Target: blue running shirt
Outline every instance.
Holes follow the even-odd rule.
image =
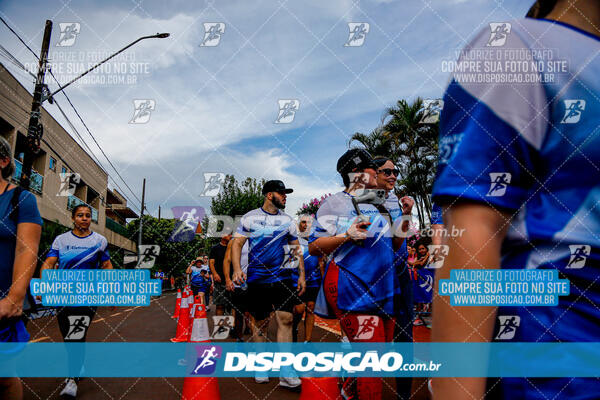
[[[264,284],[278,282],[285,279],[291,279],[291,269],[281,268],[284,261],[284,254],[289,242],[297,239],[295,232],[296,228],[293,219],[287,214],[278,209],[278,214],[269,214],[260,207],[245,214],[242,218],[237,230],[238,234],[246,236],[249,243],[248,260],[247,281]]]
[[[555,61],[566,60],[565,71],[552,74],[552,78],[532,83],[466,83],[463,75],[455,72],[446,91],[440,128],[439,163],[433,196],[436,203],[446,205],[459,198],[488,205],[512,213],[513,219],[502,247],[501,269],[555,269],[570,282],[570,295],[560,297],[559,306],[521,307],[499,307],[493,340],[507,342],[600,342],[600,189],[600,103],[597,98],[600,91],[600,38],[568,25],[546,20],[514,20],[503,47],[496,47],[502,55],[506,49],[522,50],[534,55],[534,59],[548,65],[541,52],[531,53],[530,49],[552,50]],[[501,379],[505,398],[544,398],[579,399],[596,397],[600,391],[600,381],[596,379]],[[490,31],[487,27],[464,49],[472,55],[489,48]],[[505,321],[510,321],[514,329],[503,329]]]
[[[394,272],[394,251],[388,222],[379,212],[375,206],[368,204],[360,204],[359,208],[362,214],[370,217],[371,224],[368,229],[369,233],[362,246],[347,242],[341,246],[332,253],[333,260],[340,268],[338,287],[338,308],[342,310],[371,313],[381,315],[394,315],[394,296],[399,293],[398,278]],[[310,237],[311,242],[322,236],[333,236],[345,233],[357,216],[351,200],[352,196],[344,192],[338,192],[324,200],[317,213],[314,234]]]
[[[70,231],[56,237],[48,254],[47,257],[58,257],[58,268],[63,269],[98,269],[104,261],[110,260],[110,256],[107,249],[108,243],[105,237],[95,232],[85,237],[78,237]]]

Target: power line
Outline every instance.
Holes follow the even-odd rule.
[[[141,201],[127,183],[110,160],[95,138],[77,110],[67,95],[63,90],[62,92],[63,94],[83,125],[90,136],[117,175],[132,194],[141,204]],[[40,60],[38,56],[27,44],[8,24],[0,15],[0,19],[4,24],[19,40],[34,56],[38,60]],[[49,72],[52,77],[59,86],[60,88],[60,83],[54,75],[50,69]],[[21,68],[28,72],[24,66]],[[112,180],[116,185],[116,181]],[[77,133],[80,138],[82,137]]]
[[[39,57],[29,46],[10,26],[0,15],[0,19],[3,23],[19,40],[36,58],[37,59],[39,60]]]
[[[83,144],[88,150],[90,155],[99,166],[106,172],[109,179],[111,179],[115,186],[121,191],[123,195],[131,205],[138,209],[140,209],[125,193],[125,192],[114,179],[103,169],[102,165],[85,140],[78,131],[57,102],[56,103],[57,107],[69,125]],[[7,54],[1,54],[6,56],[17,66],[27,72],[23,64],[10,53],[10,52],[0,45],[0,50],[4,51]],[[29,115],[29,111],[20,105],[11,98],[7,96],[1,91],[0,95],[18,107],[27,115]],[[43,140],[58,157],[71,169],[74,169],[61,157],[59,153],[54,150],[46,140]],[[11,117],[15,118],[14,113]],[[70,151],[65,149],[66,153]]]

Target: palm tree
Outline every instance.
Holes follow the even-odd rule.
[[[349,141],[350,147],[354,141],[359,143],[372,154],[389,157],[400,169],[400,175],[396,189],[397,195],[410,194],[415,197],[420,226],[424,226],[425,219],[430,220],[431,204],[430,195],[433,185],[438,149],[437,141],[439,129],[438,123],[432,124],[425,124],[421,122],[424,114],[422,98],[417,98],[411,105],[405,100],[399,100],[396,105],[385,110],[380,125],[369,134],[355,133]]]

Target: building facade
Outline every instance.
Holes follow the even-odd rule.
[[[127,237],[125,225],[128,218],[138,218],[137,214],[128,206],[125,198],[117,190],[108,188],[108,174],[93,159],[42,106],[41,113],[41,120],[43,127],[43,137],[39,153],[35,156],[31,178],[30,191],[35,194],[41,215],[44,220],[55,222],[67,227],[72,227],[71,210],[74,206],[84,203],[92,208],[92,230],[106,236],[110,246],[125,250],[136,252],[136,244]],[[13,180],[17,184],[20,179],[22,162],[26,149],[26,139],[32,100],[32,96],[4,66],[0,63],[0,135],[7,139],[13,148],[16,168]]]

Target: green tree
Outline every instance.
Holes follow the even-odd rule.
[[[226,175],[223,186],[219,194],[212,198],[211,203],[211,215],[219,215],[228,216],[234,219],[245,214],[251,210],[261,207],[264,202],[264,197],[262,193],[262,188],[266,180],[257,181],[255,178],[246,178],[243,182],[238,182],[233,175]],[[219,238],[203,236],[207,242],[207,249],[218,242]],[[208,217],[205,217],[202,223],[203,232],[207,233],[208,227]],[[221,222],[217,227],[219,232],[223,227]]]
[[[425,124],[421,122],[424,114],[422,98],[417,98],[411,105],[405,100],[399,100],[395,106],[386,109],[380,125],[369,134],[356,133],[351,137],[349,145],[358,142],[368,150],[371,154],[389,157],[401,171],[396,188],[397,195],[403,195],[409,194],[415,197],[420,226],[424,226],[425,220],[430,220],[431,204],[430,196],[434,181],[438,150],[437,142],[439,130],[439,124]]]
[[[142,244],[152,244],[160,246],[160,253],[156,260],[152,270],[156,271],[161,268],[164,272],[171,273],[177,276],[183,274],[191,261],[198,256],[201,251],[205,250],[206,244],[202,237],[195,236],[194,240],[187,242],[171,242],[167,241],[174,229],[177,219],[162,219],[160,220],[149,215],[143,215]],[[127,226],[129,237],[136,239],[139,226],[139,218],[129,222]]]

